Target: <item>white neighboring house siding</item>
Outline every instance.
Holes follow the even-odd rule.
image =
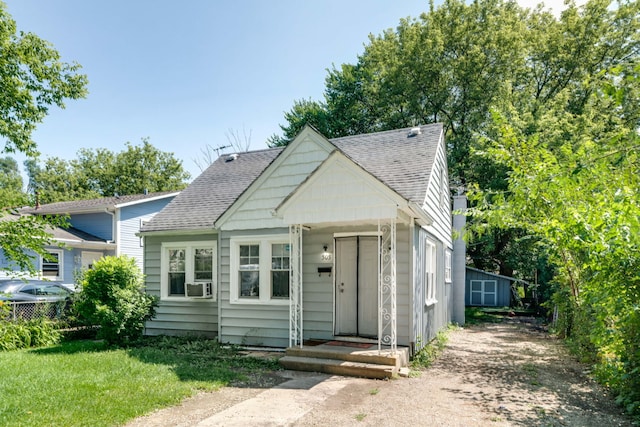
[[[123,207],[118,209],[120,211],[115,215],[118,221],[117,226],[119,230],[117,234],[121,240],[118,242],[118,254],[134,257],[137,265],[142,271],[144,262],[143,257],[144,253],[141,238],[136,235],[140,230],[141,222],[149,220],[172,200],[172,198],[165,198],[163,199],[155,200]]]
[[[186,299],[182,301],[161,301],[156,311],[156,318],[146,323],[145,334],[150,335],[177,335],[192,334],[213,337],[218,335],[218,304],[212,299],[206,299],[194,300]],[[214,233],[203,233],[197,236],[145,236],[145,244],[143,248],[146,261],[144,267],[146,289],[147,293],[160,297],[161,276],[161,251],[162,243],[191,241],[195,242],[216,241],[218,236]]]

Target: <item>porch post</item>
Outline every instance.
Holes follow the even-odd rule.
[[[380,236],[379,242],[378,297],[378,349],[380,353],[383,345],[390,347],[394,355],[397,349],[397,313],[396,290],[396,218],[390,218],[387,223],[382,223],[378,220],[378,232]]]
[[[289,226],[290,248],[290,308],[289,347],[298,346],[303,347],[303,337],[302,276],[302,225],[298,225]]]

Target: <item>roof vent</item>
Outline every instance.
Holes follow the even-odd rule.
[[[237,153],[233,153],[226,157],[225,162],[231,162],[237,159],[238,158],[238,154]]]
[[[421,128],[419,127],[414,127],[409,130],[408,137],[412,137],[421,134]]]

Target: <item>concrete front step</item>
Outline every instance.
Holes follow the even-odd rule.
[[[380,364],[356,362],[334,359],[310,357],[293,356],[287,355],[279,359],[280,364],[287,369],[302,371],[319,372],[339,375],[378,379],[391,378],[397,376],[399,367],[386,364]]]
[[[400,348],[393,354],[388,350],[383,350],[381,353],[376,350],[358,350],[347,347],[340,347],[325,345],[317,345],[319,346],[291,347],[286,349],[286,355],[291,356],[312,358],[325,359],[331,359],[369,364],[384,365],[394,366],[398,368],[407,366],[409,357],[407,348]]]

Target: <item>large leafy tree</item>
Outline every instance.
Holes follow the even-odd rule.
[[[63,108],[65,100],[82,98],[86,95],[87,77],[79,73],[80,65],[62,62],[58,52],[46,41],[31,33],[18,32],[16,23],[7,12],[5,4],[0,1],[0,135],[5,141],[1,153],[23,152],[32,159],[37,153],[37,147],[31,136],[36,127],[46,116],[51,105]],[[19,217],[10,210],[24,203],[21,185],[15,177],[16,166],[10,161],[3,161],[2,170],[8,173],[3,178],[0,202],[0,245],[5,257],[11,260],[18,267],[25,270],[33,270],[31,254],[35,253],[46,257],[44,246],[53,242],[48,230],[50,226],[57,224],[58,220],[39,217]]]
[[[484,155],[508,167],[507,192],[493,192],[477,188],[471,193],[477,204],[473,213],[491,225],[517,227],[544,242],[550,260],[556,268],[554,304],[558,311],[558,331],[570,339],[577,351],[594,361],[596,375],[614,390],[630,412],[640,413],[640,240],[640,141],[637,118],[633,121],[628,113],[627,101],[636,102],[635,95],[640,87],[640,64],[636,59],[635,64],[624,72],[618,65],[602,75],[582,101],[579,115],[567,104],[570,97],[561,97],[565,102],[555,102],[539,115],[534,132],[530,126],[521,128],[514,112],[507,123],[504,115],[497,115],[495,120],[497,132],[487,143]]]
[[[10,157],[0,158],[0,198],[5,206],[20,206],[26,203],[25,193],[23,191],[23,181],[16,160]]]
[[[574,114],[580,114],[604,72],[614,66],[626,68],[638,57],[638,1],[620,1],[612,8],[609,0],[592,0],[579,9],[571,2],[559,18],[540,8],[530,10],[522,8],[514,1],[480,0],[467,4],[460,0],[447,0],[437,8],[431,3],[430,10],[417,18],[401,20],[398,26],[370,39],[355,64],[343,64],[328,71],[323,101],[299,100],[287,114],[282,136],[272,136],[270,145],[286,145],[307,122],[328,136],[333,137],[384,130],[424,123],[441,122],[445,125],[452,187],[476,184],[481,188],[496,191],[506,191],[509,165],[473,153],[485,151],[485,137],[492,134],[491,110],[496,107],[518,122],[518,127],[532,134],[545,124],[538,119],[557,101]],[[546,249],[520,229],[498,229],[490,225],[491,230],[480,235],[469,246],[469,253],[476,266],[508,274],[515,273],[530,280],[539,275],[538,259],[546,257]],[[629,90],[625,95],[631,100],[622,106],[627,121],[638,119],[638,93]],[[520,255],[525,252],[535,253],[528,262]]]
[[[117,153],[104,148],[79,150],[77,159],[66,160],[55,157],[49,158],[41,165],[33,162],[27,165],[31,189],[38,192],[39,201],[44,204],[59,201],[132,194],[142,194],[145,190],[149,192],[179,190],[185,188],[190,175],[183,169],[182,162],[174,157],[173,153],[163,152],[152,145],[148,139],[143,139],[141,145],[126,144],[126,149]]]

